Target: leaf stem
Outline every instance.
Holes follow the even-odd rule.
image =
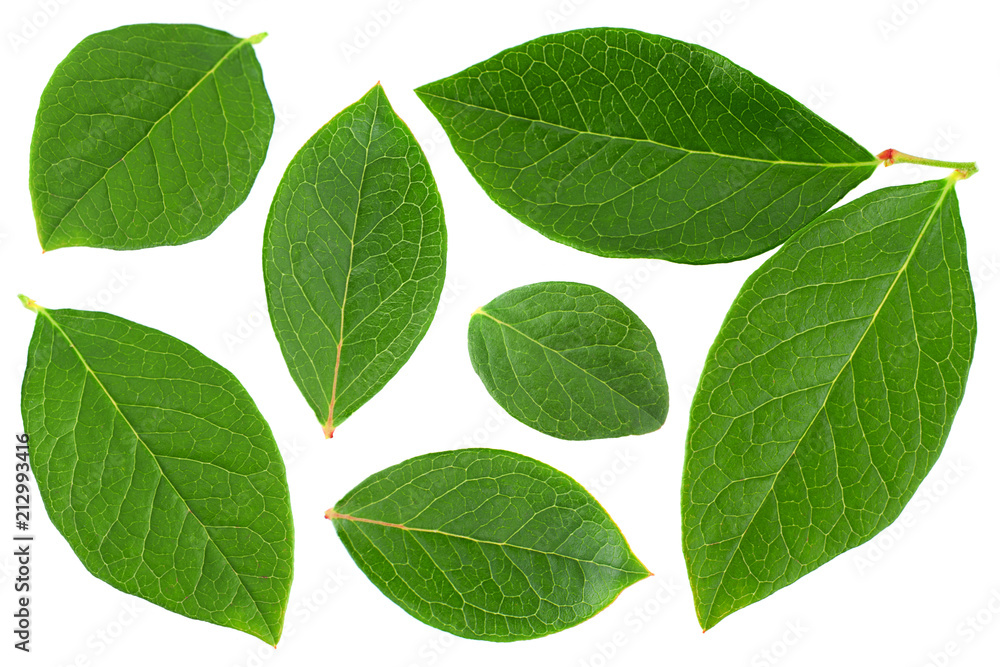
[[[945,161],[927,158],[922,158],[904,153],[895,149],[887,149],[877,155],[877,158],[883,162],[884,166],[890,166],[896,163],[905,163],[936,167],[950,168],[955,169],[963,174],[960,178],[968,178],[978,172],[978,168],[975,162],[961,162]]]
[[[41,308],[34,300],[22,294],[18,294],[18,297],[24,307],[32,311],[37,313]]]

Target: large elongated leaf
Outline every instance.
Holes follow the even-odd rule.
[[[964,238],[953,179],[880,190],[830,212],[790,240],[748,279],[737,297],[710,352],[692,407],[682,494],[684,548],[699,619],[706,629],[727,615],[774,592],[845,551],[873,537],[897,517],[939,455],[963,395],[974,347],[976,319]]]
[[[241,630],[274,645],[280,636],[292,578],[293,528],[284,466],[270,429],[241,384],[227,371],[185,343],[163,333],[105,313],[46,309],[25,298],[25,304],[39,315],[29,349],[22,393],[24,427],[31,437],[30,457],[46,512],[89,571],[116,588],[186,616]]]
[[[416,92],[443,125],[457,153],[489,196],[512,215],[551,239],[594,254],[616,257],[654,257],[688,264],[739,260],[771,249],[827,209],[872,173],[877,162],[874,156],[791,97],[718,54],[700,46],[628,29],[592,28],[542,37],[505,51],[462,72],[418,88]]]
[[[41,97],[31,145],[29,182],[39,239],[44,250],[73,246],[91,246],[123,250],[184,243],[208,236],[247,196],[264,159],[275,119],[253,48],[265,35],[243,39],[201,26],[145,24],[121,27],[84,38],[57,67]]]
[[[650,575],[632,552],[616,525],[593,497],[578,482],[546,465],[515,453],[484,449],[465,449],[416,457],[368,477],[327,513],[345,546],[362,571],[385,595],[420,621],[465,638],[504,642],[529,639],[555,633],[590,618],[611,603],[623,589]]]
[[[475,311],[469,325],[469,351],[473,366],[491,395],[512,417],[544,433],[572,441],[647,433],[660,428],[667,417],[668,393],[664,368],[652,334],[636,314],[615,297],[595,287],[578,283],[546,282],[524,286],[505,293]]]
[[[446,232],[440,198],[426,158],[410,131],[392,109],[380,85],[337,115],[308,141],[290,163],[274,197],[264,236],[264,272],[270,318],[290,372],[329,437],[335,428],[375,394],[400,370],[430,326],[442,290],[445,272]]]

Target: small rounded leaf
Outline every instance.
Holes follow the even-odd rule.
[[[567,440],[581,440],[643,434],[657,430],[664,424],[668,409],[668,390],[663,364],[652,334],[639,317],[615,297],[598,288],[584,284],[564,282],[543,282],[520,287],[505,293],[475,311],[469,325],[469,353],[474,368],[495,400],[513,417],[543,433]]]

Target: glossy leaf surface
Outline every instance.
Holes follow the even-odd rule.
[[[716,53],[696,45],[628,29],[592,28],[545,36],[507,50],[454,75],[418,88],[416,93],[441,122],[455,150],[490,198],[518,219],[552,239],[584,251],[611,257],[652,257],[687,263],[725,262],[753,256],[778,245],[823,212],[870,175],[877,164],[875,157],[796,100]]]
[[[26,305],[38,314],[30,346],[22,393],[23,424],[30,437],[30,456],[40,495],[51,520],[90,573],[119,589],[183,615],[243,631],[275,645],[280,637],[292,578],[293,527],[284,466],[271,431],[246,391],[233,375],[187,344],[153,329],[105,313],[70,310],[47,310],[25,298]]]
[[[566,282],[548,282],[529,285],[506,292],[475,312],[469,324],[469,351],[473,366],[491,395],[511,415],[534,429],[562,439],[577,440],[624,436],[652,432],[664,424],[668,408],[668,391],[664,368],[652,334],[640,318],[615,297],[593,286]]]
[[[264,275],[271,321],[290,372],[327,435],[372,397],[402,368],[430,326],[445,279],[446,231],[440,197],[426,158],[408,128],[392,109],[381,86],[377,86],[336,116],[307,142],[290,163],[274,197],[264,237]]]
[[[965,390],[976,334],[976,317],[964,235],[952,179],[880,190],[831,211],[788,241],[751,276],[740,291],[712,347],[692,406],[682,493],[684,548],[698,615],[703,628],[789,584],[843,552],[872,538],[898,516],[939,456]]]
[[[265,35],[244,39],[197,25],[146,24],[125,26],[88,36],[76,46],[56,68],[40,99],[31,146],[29,183],[40,243],[45,251],[74,245],[124,250],[185,243],[208,236],[245,200],[265,157],[275,119],[253,48]]]
[[[466,449],[420,456],[381,471],[362,482],[327,513],[356,564],[383,593],[410,614],[428,625],[466,638],[503,642],[530,639],[554,633],[586,620],[610,604],[624,588],[650,575],[632,552],[616,525],[593,497],[576,481],[545,464],[512,452],[483,449]]]

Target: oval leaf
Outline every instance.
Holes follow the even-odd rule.
[[[51,520],[92,574],[120,590],[189,617],[241,630],[274,645],[280,636],[292,578],[293,527],[284,466],[269,427],[246,392],[233,375],[185,343],[156,330],[105,313],[70,310],[47,310],[23,299],[38,315],[29,351],[22,392],[22,419],[31,438],[30,455],[40,494]]]
[[[400,370],[430,326],[444,284],[446,235],[442,205],[429,165],[411,132],[393,110],[379,85],[336,116],[307,142],[290,163],[274,197],[264,236],[264,273],[270,317],[290,373],[330,438],[334,429],[375,394]]]
[[[418,88],[416,93],[441,122],[455,150],[488,195],[512,215],[549,238],[587,252],[610,257],[649,257],[687,263],[725,262],[753,256],[778,245],[868,177],[878,163],[874,156],[794,99],[716,53],[696,45],[628,29],[592,28],[545,36],[507,50],[460,73]]]
[[[668,411],[668,390],[663,364],[650,329],[617,298],[593,286],[566,282],[544,282],[521,287],[504,293],[474,313],[469,326],[469,351],[473,366],[491,395],[511,416],[543,433],[568,440],[582,440],[648,433],[662,427]]]
[[[42,94],[31,144],[29,182],[40,243],[45,250],[77,245],[121,250],[181,244],[209,236],[245,199],[263,162],[275,119],[253,48],[265,35],[243,39],[197,25],[146,24],[121,27],[84,38],[57,67]]]
[[[483,449],[467,449],[419,456],[370,476],[327,512],[347,550],[362,571],[388,597],[415,618],[434,627],[465,638],[503,642],[530,639],[551,634],[583,622],[605,608],[628,586],[649,576],[603,508],[578,482],[545,464],[511,452]]]
[[[876,191],[827,214],[794,237],[749,278],[738,295],[712,347],[692,405],[682,496],[684,548],[700,623],[707,629],[729,614],[769,595],[838,555],[872,538],[898,516],[939,455],[965,390],[976,335],[976,318],[964,237],[952,179]]]

